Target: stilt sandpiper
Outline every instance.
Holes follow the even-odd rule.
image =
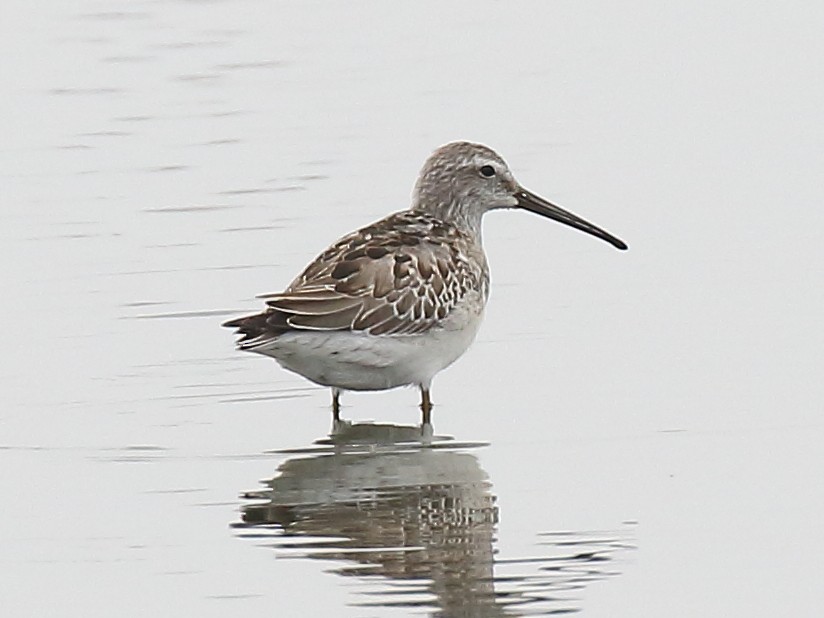
[[[481,239],[481,219],[488,210],[517,207],[553,219],[606,241],[622,251],[628,247],[623,241],[577,216],[528,191],[516,181],[504,160],[487,146],[455,141],[436,150],[425,163],[416,184],[411,207],[342,237],[312,261],[284,292],[262,295],[268,308],[260,313],[224,323],[240,333],[239,349],[274,357],[281,366],[332,390],[333,419],[338,422],[340,391],[376,391],[414,384],[420,389],[423,424],[431,422],[430,386],[434,376],[457,360],[468,349],[480,326],[489,290],[489,270]]]

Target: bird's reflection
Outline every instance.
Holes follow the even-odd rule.
[[[504,569],[529,563],[530,571],[537,567],[546,573],[532,576],[495,576],[495,532],[499,513],[488,477],[475,456],[468,451],[484,444],[460,442],[434,435],[430,425],[419,427],[338,422],[329,437],[316,442],[312,447],[288,452],[294,455],[279,466],[276,477],[265,482],[268,488],[243,495],[251,501],[242,508],[242,522],[236,525],[244,535],[273,537],[275,549],[301,557],[340,561],[346,564],[334,570],[341,575],[368,578],[369,587],[359,605],[371,607],[401,607],[427,609],[441,616],[510,616],[514,606],[550,602],[553,611],[565,611],[548,592],[580,588],[587,571],[599,573],[602,567],[590,565],[570,573],[558,557],[505,561]],[[379,576],[384,583],[376,586],[374,576]]]

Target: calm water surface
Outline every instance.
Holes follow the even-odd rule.
[[[820,378],[824,307],[821,188],[824,93],[820,78],[824,14],[815,2],[756,9],[746,2],[686,6],[549,3],[313,3],[43,0],[4,7],[3,46],[0,242],[4,284],[0,420],[2,600],[9,616],[220,616],[239,612],[300,616],[513,616],[576,612],[589,616],[815,616],[822,604],[824,387]],[[523,184],[628,240],[628,253],[525,213],[494,213],[484,229],[494,282],[486,320],[473,350],[434,383],[434,433],[420,433],[415,391],[346,395],[343,425],[329,431],[328,393],[262,359],[236,352],[220,321],[261,306],[253,295],[282,289],[303,265],[339,235],[407,205],[416,172],[431,149],[455,138],[485,142],[502,152]]]

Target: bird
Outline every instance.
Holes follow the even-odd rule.
[[[343,236],[314,259],[283,292],[263,294],[266,310],[225,322],[223,326],[236,329],[238,349],[274,358],[282,367],[331,390],[333,422],[340,422],[340,394],[345,391],[380,391],[410,385],[419,388],[422,426],[431,424],[432,402],[430,392],[433,378],[463,355],[476,337],[489,293],[490,273],[482,242],[482,220],[485,213],[499,209],[522,209],[565,224],[626,251],[628,245],[615,236],[519,185],[503,158],[486,145],[459,140],[437,148],[425,162],[415,183],[411,206]]]

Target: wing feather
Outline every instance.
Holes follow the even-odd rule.
[[[476,240],[457,228],[425,215],[403,211],[342,238],[318,257],[281,293],[261,295],[268,307],[267,312],[226,323],[238,328],[246,339],[274,337],[288,330],[353,330],[378,335],[407,335],[425,332],[449,315],[450,311],[472,290],[480,290],[485,299],[488,283],[485,258]]]
[[[309,316],[332,315],[347,312],[351,309],[361,304],[359,299],[345,296],[337,295],[326,298],[319,298],[315,296],[310,296],[303,298],[299,295],[292,295],[284,298],[273,298],[266,302],[268,306],[288,314]]]
[[[291,314],[287,319],[287,323],[291,326],[296,329],[316,330],[320,331],[329,330],[344,330],[349,328],[361,309],[359,305],[354,305],[345,310],[337,311],[333,313],[309,315],[310,314]]]

